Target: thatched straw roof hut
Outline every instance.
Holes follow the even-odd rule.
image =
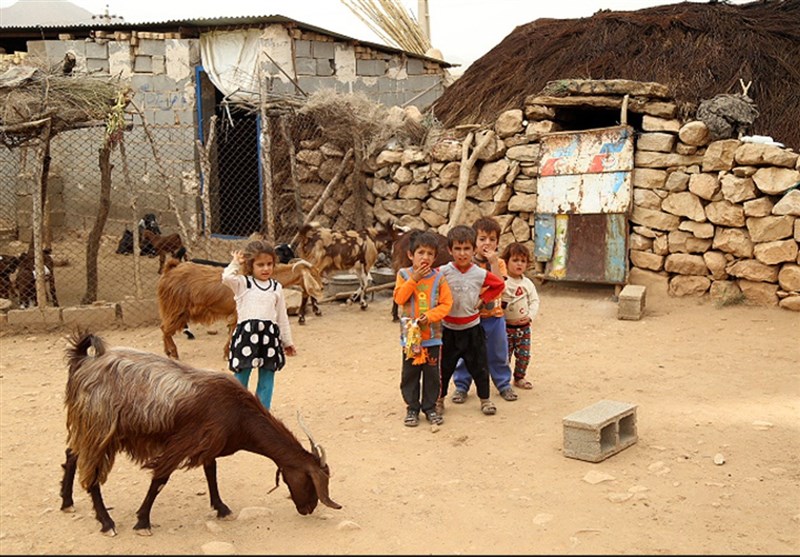
[[[628,12],[602,10],[587,19],[541,19],[519,26],[494,48],[475,62],[433,105],[434,115],[446,126],[492,122],[503,109],[522,108],[526,96],[540,91],[548,81],[569,78],[598,79],[624,79],[659,82],[668,85],[673,96],[690,115],[699,102],[721,93],[741,93],[740,78],[744,83],[753,82],[747,94],[756,102],[760,116],[756,119],[752,133],[772,136],[775,140],[800,150],[800,0],[771,0],[738,5],[685,2]]]

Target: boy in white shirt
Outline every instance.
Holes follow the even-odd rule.
[[[532,389],[533,385],[525,378],[530,359],[531,323],[538,313],[540,301],[534,283],[523,274],[527,269],[531,259],[529,250],[521,243],[515,241],[506,247],[501,257],[506,263],[508,274],[502,299],[502,304],[505,314],[508,343],[509,365],[513,355],[515,362],[513,371],[514,385],[521,389]]]

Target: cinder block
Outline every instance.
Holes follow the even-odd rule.
[[[154,39],[141,39],[138,44],[137,53],[138,55],[149,56],[155,56],[153,55],[164,56],[166,53],[166,45],[164,40]]]
[[[591,462],[599,462],[634,444],[638,439],[636,405],[610,400],[602,400],[563,418],[564,456]]]
[[[72,328],[78,326],[89,328],[96,331],[97,330],[107,328],[116,323],[118,310],[116,303],[104,303],[100,302],[92,305],[88,305],[64,308],[62,311],[62,320],[65,326]]]
[[[316,75],[317,67],[316,60],[312,58],[295,57],[295,70],[298,75]]]
[[[301,57],[310,58],[312,57],[311,48],[311,41],[307,40],[294,40],[295,48],[295,57]]]
[[[408,75],[419,75],[424,73],[424,64],[422,60],[418,59],[408,59],[407,64],[407,71]]]
[[[624,287],[620,293],[618,304],[618,319],[625,320],[639,320],[643,314],[645,308],[646,294],[646,287],[642,285],[635,285],[629,284]]]
[[[36,308],[9,310],[7,314],[7,324],[10,329],[23,329],[28,328],[37,329],[55,327],[60,326],[62,309],[57,307],[45,307],[43,308]]]
[[[87,70],[91,73],[109,73],[109,59],[87,58],[86,62],[86,66]]]
[[[314,41],[311,43],[312,49],[313,57],[317,59],[334,59],[334,43],[325,41]]]
[[[143,73],[151,73],[153,66],[152,60],[152,56],[137,55],[134,59],[134,72]]]
[[[320,59],[316,61],[316,75],[321,76],[330,76],[334,74],[333,61],[328,59]]]
[[[356,74],[359,76],[377,76],[384,75],[386,71],[386,62],[382,60],[356,60]]]
[[[106,43],[101,44],[96,42],[87,42],[85,46],[86,58],[103,59],[108,59],[108,44]]]

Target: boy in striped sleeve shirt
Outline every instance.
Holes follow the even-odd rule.
[[[476,231],[471,227],[459,224],[448,232],[448,249],[454,260],[440,268],[448,283],[453,297],[453,306],[443,321],[443,338],[441,362],[441,390],[437,405],[437,413],[442,414],[449,384],[459,359],[463,357],[467,370],[475,383],[483,414],[492,415],[496,413],[496,407],[490,399],[489,377],[485,336],[480,324],[479,306],[498,297],[504,291],[504,282],[502,278],[474,264],[473,259],[476,248]]]

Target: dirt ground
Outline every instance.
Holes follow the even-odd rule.
[[[88,496],[76,486],[76,514],[60,513],[59,485],[64,454],[64,332],[2,336],[0,344],[0,553],[5,554],[508,554],[800,554],[800,314],[742,305],[719,307],[708,301],[649,296],[645,316],[641,321],[618,321],[612,287],[545,284],[539,288],[543,304],[533,332],[532,391],[520,391],[519,401],[505,402],[493,391],[498,414],[482,416],[473,389],[465,405],[446,404],[445,424],[435,432],[423,421],[419,428],[403,427],[404,406],[399,391],[399,326],[391,321],[389,294],[378,293],[365,313],[356,306],[334,303],[323,306],[324,315],[292,327],[299,353],[277,377],[273,411],[306,443],[295,416],[299,409],[317,441],[324,445],[333,473],[329,494],[344,507],[339,511],[322,506],[305,518],[296,512],[284,484],[272,494],[276,467],[271,460],[242,451],[217,462],[221,495],[234,512],[232,520],[218,521],[209,507],[206,483],[201,470],[177,471],[154,504],[152,537],[138,536],[131,528],[151,477],[120,454],[103,492],[117,525],[117,537],[101,536]],[[603,398],[637,404],[638,442],[598,464],[564,457],[562,418]],[[198,340],[176,339],[183,361],[224,372],[222,323],[215,328],[194,326]],[[163,353],[159,329],[151,328],[99,331],[109,343]]]

